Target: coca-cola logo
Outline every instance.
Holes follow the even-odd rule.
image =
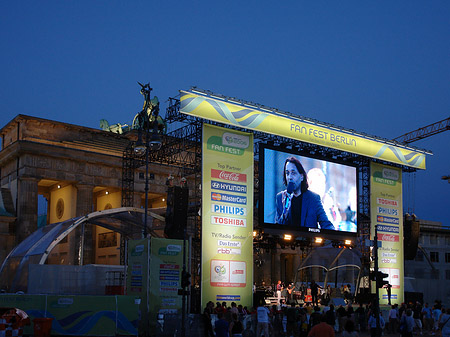
[[[378,239],[382,241],[395,242],[399,242],[399,237],[398,235],[386,234],[378,234]]]
[[[236,173],[237,172],[232,172],[221,170],[211,169],[211,177],[235,182],[245,182],[247,181],[246,176],[246,174]]]

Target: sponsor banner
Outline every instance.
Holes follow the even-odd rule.
[[[217,201],[234,204],[246,205],[247,203],[247,197],[237,195],[233,195],[221,193],[211,192],[211,200],[213,201]]]
[[[225,248],[218,248],[217,251],[218,254],[222,254],[237,255],[241,255],[241,249]]]
[[[378,224],[378,232],[384,232],[395,233],[399,233],[399,227],[397,226],[390,226],[386,225]]]
[[[242,193],[246,194],[247,192],[247,186],[243,185],[234,184],[217,181],[211,181],[211,189],[226,191],[238,193]]]
[[[399,217],[393,218],[395,217],[390,217],[382,216],[378,215],[377,217],[377,221],[378,223],[382,223],[397,224],[398,226],[400,219],[399,221]]]
[[[378,240],[380,241],[395,242],[399,242],[399,236],[397,235],[388,234],[378,233]]]
[[[203,308],[209,300],[214,302],[221,297],[224,301],[231,300],[244,306],[252,307],[253,261],[253,163],[253,138],[252,134],[204,124],[203,129],[202,160],[202,194],[203,198],[202,211],[202,268],[201,300]]]
[[[399,213],[397,209],[388,208],[384,207],[377,207],[376,210],[378,214],[383,214],[397,216],[399,215]]]
[[[387,199],[383,198],[377,198],[377,204],[382,205],[397,207],[399,206],[398,201],[396,200]]]
[[[391,302],[394,300],[393,304],[404,302],[404,289],[403,285],[404,271],[403,236],[402,179],[401,169],[399,169],[376,163],[371,163],[371,212],[372,216],[371,223],[371,236],[372,240],[375,230],[375,226],[377,226],[378,235],[378,262],[379,270],[389,275],[388,280],[392,286],[391,291]],[[380,304],[387,304],[387,299],[386,290],[380,288]],[[376,286],[373,281],[372,286]]]
[[[216,225],[231,226],[242,227],[246,227],[246,219],[244,218],[234,218],[218,216],[211,216],[211,224]]]
[[[215,169],[211,169],[211,178],[216,178],[229,181],[236,182],[247,182],[247,176],[248,175],[239,173],[222,170]]]
[[[218,240],[217,244],[221,247],[233,247],[240,248],[242,246],[242,242],[238,241],[234,241]]]
[[[216,297],[216,301],[240,301],[241,297],[240,295],[217,295]]]
[[[183,263],[183,240],[177,240],[151,237],[150,271],[149,306],[150,317],[157,317],[156,313],[168,312],[175,313],[180,312],[182,307],[182,298],[178,295],[178,291],[181,287],[181,274]],[[186,247],[186,254],[188,254],[188,247]]]
[[[211,212],[214,213],[218,213],[232,215],[246,216],[247,215],[247,211],[246,207],[241,207],[225,205],[215,204],[217,203],[212,203],[211,206]]]
[[[228,101],[224,98],[217,98],[203,93],[180,90],[180,112],[185,114],[247,129],[253,130],[332,148],[416,168],[425,169],[425,152],[406,146],[383,140],[356,134],[352,131],[340,130],[308,120],[274,113],[273,111],[251,105]],[[213,136],[204,141],[204,149],[211,153],[215,153],[219,155],[233,155],[238,158],[245,154],[248,137],[235,137],[235,132],[230,132],[230,136],[223,134],[219,136]],[[393,169],[393,172],[387,171],[373,177],[381,183],[395,183],[394,174],[401,175]]]

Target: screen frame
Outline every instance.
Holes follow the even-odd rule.
[[[360,197],[359,188],[360,183],[359,178],[358,165],[352,162],[345,161],[318,154],[311,154],[310,150],[306,149],[287,148],[264,143],[259,143],[259,174],[258,178],[259,188],[258,198],[259,202],[258,209],[258,225],[265,233],[282,236],[285,234],[290,234],[297,237],[315,237],[319,236],[325,239],[336,240],[354,239],[359,236],[360,228],[361,215],[359,211],[359,201]],[[265,183],[265,150],[267,149],[288,154],[332,163],[355,168],[356,198],[356,232],[343,231],[326,229],[311,229],[307,227],[294,227],[283,225],[265,222],[264,212],[265,208],[265,201],[264,197],[266,188]]]

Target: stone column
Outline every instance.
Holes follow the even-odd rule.
[[[80,261],[79,253],[82,231],[81,225],[73,231],[72,238],[70,242],[70,254],[74,254],[72,260],[74,265],[82,264],[83,265],[95,263],[94,248],[94,231],[91,225],[85,225],[84,230],[84,240],[83,261]],[[76,184],[77,191],[76,210],[75,217],[83,216],[93,212],[93,185]]]
[[[275,285],[281,278],[281,254],[278,249],[273,249],[272,252],[272,274],[271,272],[272,278],[270,282]]]
[[[15,229],[16,237],[16,244],[20,243],[37,229],[38,198],[38,181],[36,178],[20,177],[18,183],[17,219],[16,230]]]

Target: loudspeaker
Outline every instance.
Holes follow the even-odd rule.
[[[409,215],[405,215],[404,220],[403,228],[404,240],[404,260],[412,260],[415,258],[417,251],[420,232],[420,222],[416,219],[414,215],[411,218]]]
[[[188,198],[189,194],[188,188],[184,187],[174,186],[176,187],[169,187],[168,192],[167,201],[166,218],[165,216],[166,222],[164,232],[167,238],[174,239],[183,239],[184,235],[184,231],[187,225],[188,202]]]

